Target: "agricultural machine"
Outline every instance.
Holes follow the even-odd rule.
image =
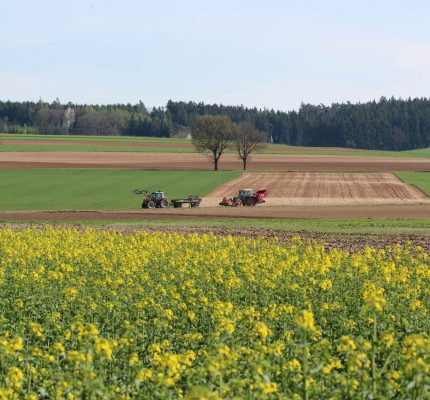
[[[168,200],[166,199],[163,191],[152,192],[152,193],[144,189],[140,190],[136,189],[133,191],[137,194],[143,194],[145,198],[144,199],[142,203],[142,208],[167,208],[169,204]]]
[[[254,192],[252,189],[243,189],[239,191],[238,196],[231,198],[224,197],[222,201],[218,205],[225,206],[255,206],[265,202],[265,197],[268,197],[269,191],[265,189]]]
[[[201,202],[202,202],[202,198],[196,195],[189,195],[189,197],[185,199],[173,199],[171,202],[174,208],[181,208],[185,205],[187,205],[190,207],[199,207]]]

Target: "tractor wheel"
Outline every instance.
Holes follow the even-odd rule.
[[[257,203],[257,199],[254,197],[249,197],[246,202],[247,206],[255,206]]]
[[[244,205],[243,204],[241,200],[239,199],[238,199],[234,202],[234,206],[236,207],[240,207]]]
[[[154,208],[155,206],[155,202],[152,200],[147,203],[147,208]]]
[[[168,200],[166,199],[162,199],[161,201],[160,199],[159,206],[161,208],[167,208],[168,206]]]

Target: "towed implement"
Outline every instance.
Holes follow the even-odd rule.
[[[255,192],[251,189],[243,189],[239,191],[238,196],[231,198],[224,197],[222,201],[218,205],[225,206],[233,206],[231,207],[240,206],[255,206],[258,204],[265,203],[265,197],[268,197],[269,191],[265,189],[259,190]]]
[[[188,198],[184,199],[173,199],[171,202],[174,208],[181,208],[185,205],[187,205],[190,207],[199,207],[202,200],[203,199],[196,195],[189,195]]]

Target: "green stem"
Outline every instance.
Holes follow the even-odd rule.
[[[377,335],[377,319],[376,314],[374,314],[373,333],[372,354],[371,364],[372,380],[372,392],[374,396],[376,393],[376,377],[377,373],[376,362],[376,357]]]
[[[303,366],[303,378],[304,382],[303,397],[304,400],[308,400],[309,398],[309,396],[307,388],[307,384],[308,366],[308,345],[306,344],[304,348],[303,361],[302,360]]]

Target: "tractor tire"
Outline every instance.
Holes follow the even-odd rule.
[[[234,203],[233,205],[236,207],[240,207],[244,205],[243,204],[241,200],[239,199],[237,199]]]
[[[246,205],[251,207],[256,206],[256,205],[258,201],[255,197],[249,197],[246,202]]]
[[[147,208],[155,208],[155,202],[151,200],[151,202],[150,200],[147,204]]]
[[[161,201],[160,199],[159,206],[161,208],[167,208],[168,206],[168,200],[166,199],[162,199]]]

